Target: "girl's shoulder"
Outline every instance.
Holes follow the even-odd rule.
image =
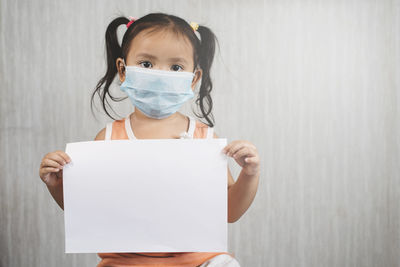
[[[196,128],[207,128],[210,127],[206,124],[196,119],[195,118]]]
[[[111,133],[114,132],[114,134],[118,135],[119,138],[123,138],[123,139],[127,138],[126,134],[123,132],[126,132],[124,122],[124,118],[121,119],[112,121],[107,123],[104,128],[99,131],[96,136],[94,140],[107,140],[111,139]]]
[[[213,138],[214,134],[214,128],[209,126],[206,124],[202,122],[195,119],[195,127],[194,131],[193,138]]]
[[[120,139],[129,139],[127,129],[127,123],[126,118],[121,118],[123,119],[117,119],[107,123],[105,129],[105,140]]]

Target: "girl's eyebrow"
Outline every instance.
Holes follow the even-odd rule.
[[[141,56],[146,57],[156,59],[157,57],[153,55],[146,53],[140,53],[136,56],[139,57]]]
[[[171,58],[168,60],[172,61],[179,62],[179,61],[184,63],[188,63],[187,62],[184,58],[176,57],[175,58]]]
[[[146,53],[140,53],[136,55],[138,56],[136,57],[146,57],[154,59],[157,59],[157,57],[153,55]],[[184,63],[188,63],[187,62],[184,58],[179,57],[175,57],[173,58],[169,58],[169,61],[180,61]]]

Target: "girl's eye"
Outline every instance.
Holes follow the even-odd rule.
[[[180,66],[178,65],[174,65],[170,68],[175,71],[179,71],[179,68],[184,69]]]
[[[147,68],[149,68],[152,64],[148,61],[144,61],[139,63],[142,67]]]

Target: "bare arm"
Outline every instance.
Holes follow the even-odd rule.
[[[46,183],[48,189],[50,193],[56,202],[60,207],[60,208],[64,210],[63,195],[63,189],[62,174],[59,176],[61,177],[60,182],[56,183]],[[104,140],[105,138],[105,128],[103,128],[96,136],[94,140]],[[62,168],[61,170],[58,172],[62,172]]]
[[[259,178],[259,171],[253,175],[248,175],[242,170],[238,178],[235,183],[228,166],[228,223],[233,223],[237,221],[247,210],[250,206],[254,199],[258,188]],[[218,138],[218,137],[214,132],[214,138]]]
[[[250,206],[254,199],[258,188],[259,174],[250,176],[241,171],[240,175],[234,185],[229,188],[228,193],[228,222],[231,223],[236,222],[247,210]]]
[[[63,183],[61,183],[57,186],[51,186],[47,185],[47,187],[52,196],[56,202],[60,207],[62,209],[64,209],[63,204]]]

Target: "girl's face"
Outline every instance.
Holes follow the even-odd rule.
[[[141,32],[132,40],[126,61],[126,66],[136,66],[144,68],[172,71],[180,71],[193,72],[194,67],[193,56],[193,48],[189,41],[185,37],[177,35],[167,30],[166,31],[160,30],[150,33],[149,32],[150,28]],[[122,58],[118,58],[116,61],[119,77],[121,84],[125,79],[125,75]],[[197,69],[191,85],[193,91],[196,84],[200,79],[202,74],[202,69]]]

